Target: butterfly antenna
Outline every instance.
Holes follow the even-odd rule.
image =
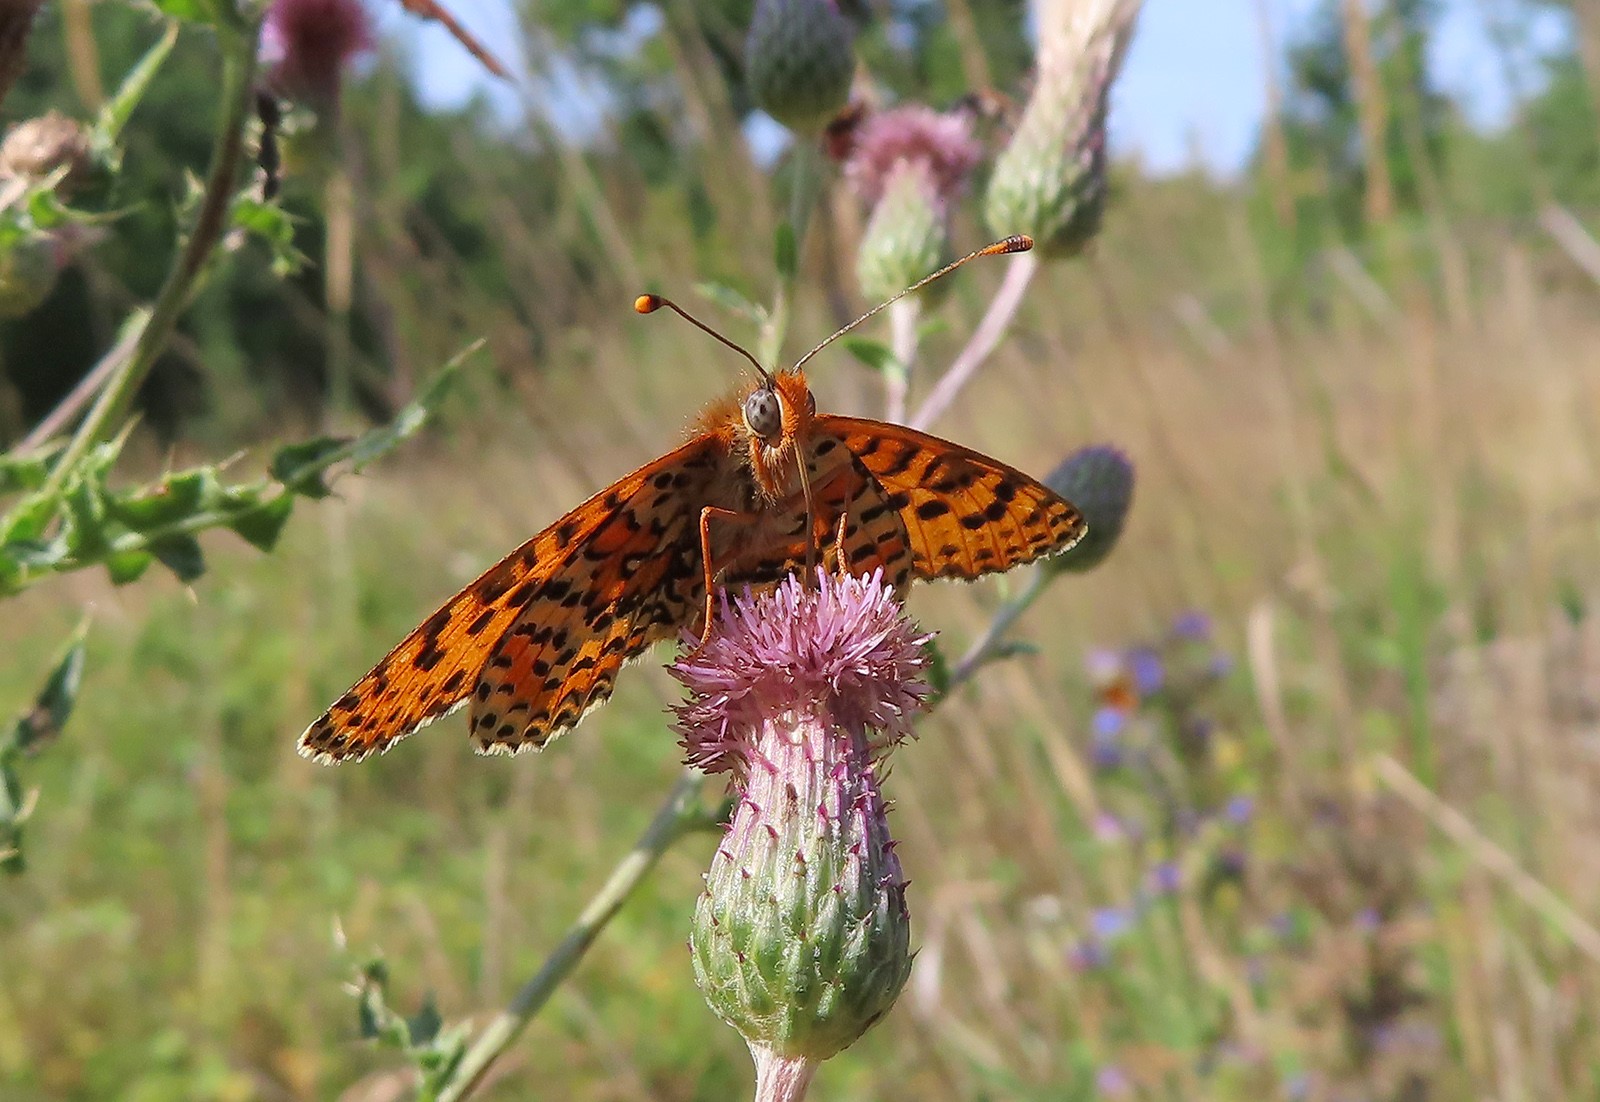
[[[796,362],[795,369],[799,368],[829,345],[904,297],[945,276],[972,260],[982,257],[1012,254],[1031,250],[1034,244],[1033,239],[1027,235],[1014,235],[974,251],[950,263],[915,283],[833,333]]]
[[[650,314],[664,307],[671,310],[690,323],[726,346],[737,352],[750,362],[755,368],[763,382],[770,386],[772,382],[772,376],[748,350],[738,344],[693,316],[674,302],[662,296],[653,294],[642,294],[637,297],[634,304],[635,311],[640,314]]]

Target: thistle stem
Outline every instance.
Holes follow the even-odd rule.
[[[1007,651],[1002,641],[1005,634],[1044,592],[1052,578],[1048,572],[1036,569],[1022,592],[998,610],[982,634],[971,646],[951,670],[946,692],[968,681],[984,666],[1004,656]]]
[[[799,1102],[805,1097],[818,1066],[817,1062],[803,1058],[790,1058],[781,1056],[752,1044],[751,1049],[757,1072],[754,1102]]]
[[[243,150],[244,132],[250,113],[260,31],[259,20],[242,26],[223,24],[218,37],[223,50],[222,107],[213,141],[210,168],[193,226],[150,311],[123,359],[106,373],[106,383],[85,418],[52,469],[44,490],[57,492],[88,449],[120,419],[166,345],[215,245],[220,241],[234,193]]]
[[[1000,288],[970,339],[909,422],[912,428],[925,429],[944,413],[990,355],[1006,331],[1020,306],[1026,290],[1038,270],[1039,263],[1034,253],[1022,253],[1013,258]]]
[[[918,328],[921,309],[919,300],[912,297],[898,300],[891,305],[888,312],[891,330],[891,349],[894,359],[885,372],[885,420],[894,423],[905,423],[908,392],[919,344]]]
[[[573,969],[597,937],[670,846],[689,833],[718,827],[721,818],[706,811],[696,798],[705,775],[695,769],[686,769],[630,852],[619,862],[600,891],[594,896],[538,971],[471,1045],[450,1079],[439,1089],[436,1102],[460,1102],[472,1093],[494,1062],[507,1050]]]

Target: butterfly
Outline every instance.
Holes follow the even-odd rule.
[[[686,442],[590,498],[491,567],[416,628],[305,731],[297,747],[305,756],[328,763],[367,757],[458,708],[468,706],[470,739],[482,754],[541,748],[610,696],[621,667],[656,642],[691,632],[707,637],[719,588],[766,587],[822,558],[823,565],[861,575],[878,570],[898,588],[914,579],[975,578],[1067,550],[1087,531],[1079,510],[1041,482],[1003,463],[949,441],[897,424],[819,413],[801,367],[826,341],[789,370],[770,375],[745,351],[759,375],[755,383],[709,406]],[[668,306],[730,347],[739,348],[658,295],[639,298],[640,313]],[[1019,237],[971,255],[1026,248]]]

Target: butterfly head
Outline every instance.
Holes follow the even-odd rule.
[[[763,493],[773,500],[788,496],[798,466],[795,457],[796,440],[802,437],[816,410],[815,400],[808,388],[803,372],[791,371],[769,376],[746,391],[739,407],[742,433],[748,443],[751,468]]]

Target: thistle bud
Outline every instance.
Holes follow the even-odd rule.
[[[1141,0],[1034,0],[1039,38],[1037,83],[1008,146],[997,161],[986,197],[986,218],[991,230],[999,236],[1020,233],[1032,235],[1042,256],[1064,256],[1078,252],[1098,232],[1107,193],[1106,120],[1109,94],[1133,31]]]
[[[801,134],[817,134],[846,104],[855,68],[851,28],[834,0],[757,0],[746,45],[746,61],[751,93],[757,105],[782,124]]]
[[[1087,522],[1087,534],[1068,551],[1047,560],[1046,569],[1080,573],[1098,566],[1109,554],[1119,539],[1131,504],[1135,479],[1134,466],[1120,449],[1107,445],[1084,447],[1068,457],[1044,478],[1044,483],[1078,507]]]
[[[854,1042],[889,1010],[905,983],[911,967],[906,882],[888,830],[887,806],[880,789],[881,760],[889,747],[911,734],[909,721],[928,693],[920,679],[926,639],[903,615],[892,589],[881,577],[837,577],[824,571],[810,589],[791,576],[775,592],[727,604],[705,647],[672,668],[692,696],[676,713],[688,759],[703,770],[729,773],[737,804],[697,905],[690,943],[696,979],[713,1010],[742,1033],[758,1066],[758,1098],[799,1099],[818,1064]]]
[[[941,114],[924,106],[903,106],[868,119],[860,128],[844,173],[854,189],[873,209],[857,257],[857,272],[863,294],[870,299],[887,299],[939,266],[946,256],[949,212],[964,191],[983,150],[971,134],[969,117],[961,114]]]

